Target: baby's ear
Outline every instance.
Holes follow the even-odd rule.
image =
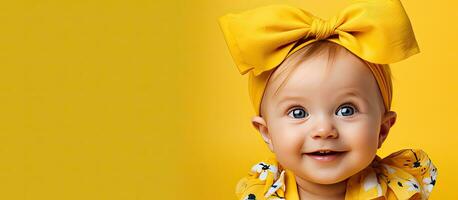
[[[387,111],[382,118],[382,122],[380,131],[379,138],[378,148],[382,148],[381,147],[383,143],[386,139],[388,135],[390,129],[394,124],[396,121],[397,114],[393,111]]]
[[[274,153],[273,148],[271,137],[268,131],[268,129],[266,121],[260,116],[254,116],[252,119],[252,124],[260,133],[264,141],[268,146],[268,147],[272,153],[273,151]]]

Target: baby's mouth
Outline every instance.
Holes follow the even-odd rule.
[[[324,150],[320,150],[318,151],[311,152],[307,153],[304,153],[309,157],[321,162],[329,162],[334,160],[340,157],[346,153],[348,151],[342,151]]]
[[[313,152],[309,153],[307,153],[305,154],[319,156],[334,155],[344,153],[343,151],[339,151],[325,150],[321,150]]]

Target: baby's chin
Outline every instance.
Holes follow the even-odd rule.
[[[295,176],[312,183],[321,184],[325,184],[327,185],[340,183],[347,180],[351,177],[357,174],[369,166],[372,160],[370,156],[363,156],[349,152],[341,159],[328,163],[322,163],[309,159],[303,159],[303,157],[298,161],[293,164],[295,165],[290,165],[293,172]]]
[[[293,170],[294,175],[295,174],[296,178],[300,178],[309,182],[317,184],[329,185],[343,182],[362,171],[368,166],[363,164],[361,165],[353,165],[329,167],[305,166],[299,169]]]
[[[303,175],[299,174],[295,174],[297,178],[298,176],[302,179],[316,184],[321,184],[328,185],[340,183],[347,180],[347,179],[351,177],[353,173],[349,173],[343,172],[339,170],[339,171],[333,170],[335,171],[329,172],[325,171],[321,171],[317,173],[308,173]]]

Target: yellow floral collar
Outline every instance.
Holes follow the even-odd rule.
[[[380,197],[384,197],[389,200],[403,199],[428,199],[429,196],[436,182],[437,174],[437,169],[424,151],[415,149],[404,149],[391,154],[383,159],[377,156],[369,167],[348,179],[345,200],[352,200],[357,199],[365,200],[376,199]],[[248,175],[240,180],[236,187],[236,193],[239,199],[246,200],[258,200],[262,199],[273,200],[281,199],[292,200],[299,200],[295,178],[294,174],[290,171],[282,168],[273,156],[270,158],[254,165]]]

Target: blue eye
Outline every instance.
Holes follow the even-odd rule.
[[[297,119],[298,118],[304,118],[308,116],[309,114],[307,112],[300,108],[297,108],[292,110],[287,114],[290,116]]]
[[[343,116],[349,116],[353,115],[356,111],[356,108],[352,107],[354,106],[349,105],[345,105],[340,107],[339,108],[336,113],[336,115]]]

